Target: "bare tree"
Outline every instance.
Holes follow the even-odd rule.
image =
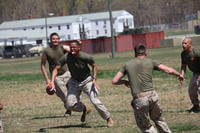
[[[107,0],[50,0],[0,0],[0,22],[5,21],[13,20],[26,19],[31,14],[34,18],[39,17],[43,17],[49,12],[53,12],[57,17],[62,11],[67,15],[72,15],[77,14],[97,12],[104,11],[108,11],[107,6]],[[137,26],[157,24],[172,23],[180,23],[185,21],[185,16],[189,14],[196,13],[200,8],[200,0],[122,0],[112,0],[112,10],[126,10],[134,15],[135,25]]]

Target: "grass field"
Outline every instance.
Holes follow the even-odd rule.
[[[194,30],[171,30],[173,31],[168,30],[170,31],[165,31],[165,36],[169,36],[178,35],[193,34],[194,34]]]
[[[31,132],[66,133],[131,133],[129,132],[136,133],[140,132],[135,122],[132,109],[130,105],[132,98],[129,89],[123,86],[113,86],[111,83],[112,78],[123,64],[127,61],[134,57],[132,51],[122,52],[116,53],[116,59],[110,59],[110,53],[104,54],[94,54],[98,67],[97,81],[101,89],[99,95],[99,97],[104,104],[109,110],[115,123],[115,126],[111,128],[106,128],[106,122],[100,117],[95,109],[90,102],[88,97],[84,93],[82,96],[82,101],[92,106],[92,111],[87,120],[87,124],[81,124],[80,119],[81,113],[73,112],[72,116],[67,118],[63,117],[65,110],[62,103],[58,97],[54,95],[52,96],[47,95],[45,91],[45,82],[40,70],[40,57],[16,59],[0,60],[0,102],[4,105],[4,109],[1,111],[0,115],[3,122],[4,133],[27,133]],[[159,72],[154,72],[153,77],[154,87],[159,95],[161,107],[163,110],[163,115],[173,133],[200,133],[200,120],[199,113],[189,113],[185,111],[192,106],[188,97],[187,88],[191,74],[191,72],[187,71],[185,83],[182,87],[176,77]],[[180,71],[180,57],[181,47],[175,47],[171,48],[148,49],[149,57],[169,66],[174,68],[178,71]]]

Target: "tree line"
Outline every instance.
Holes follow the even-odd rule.
[[[55,16],[58,16],[62,14],[67,15],[71,15],[87,13],[92,13],[97,12],[108,11],[108,0],[0,0],[0,22],[6,21],[19,20],[26,19],[30,17],[37,18],[45,17],[49,13],[54,13]],[[112,10],[126,10],[134,15],[134,20],[135,26],[140,26],[158,24],[169,24],[180,23],[185,21],[185,16],[190,14],[195,13],[200,9],[200,0],[122,0],[112,0]]]

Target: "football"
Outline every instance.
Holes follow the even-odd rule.
[[[0,110],[4,109],[3,108],[3,105],[1,103],[0,105]]]
[[[50,85],[46,87],[46,90],[47,94],[52,95],[55,93],[55,88]]]

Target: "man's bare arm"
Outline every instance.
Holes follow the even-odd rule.
[[[129,82],[128,80],[122,80],[123,76],[124,77],[123,73],[119,72],[118,72],[114,77],[112,80],[112,84],[115,85],[119,85],[123,84],[129,88],[130,87]]]
[[[46,68],[45,67],[47,58],[45,54],[42,54],[41,61],[41,70],[44,77],[46,81],[47,86],[49,83],[50,85],[50,80],[47,74]]]
[[[158,66],[159,70],[160,70],[168,74],[174,75],[178,77],[181,84],[183,84],[184,77],[183,76],[183,75],[178,72],[174,69],[165,65],[161,64]]]
[[[53,71],[52,74],[51,84],[54,85],[54,81],[58,73],[58,70],[62,67],[60,66],[56,66]]]
[[[187,65],[185,64],[181,64],[181,73],[183,77],[186,71]]]
[[[69,45],[63,45],[63,48],[68,52],[72,51],[71,50]]]

